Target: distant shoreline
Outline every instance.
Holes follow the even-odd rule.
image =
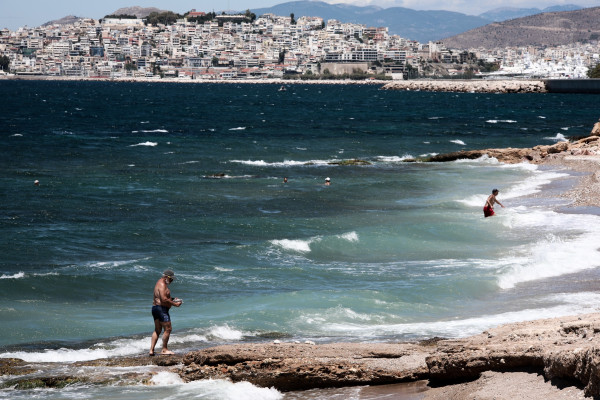
[[[324,79],[304,80],[273,78],[265,79],[198,79],[176,78],[140,78],[136,77],[114,78],[101,78],[56,76],[38,75],[0,75],[0,81],[6,80],[19,81],[55,81],[78,82],[147,83],[213,84],[261,84],[287,86],[294,85],[365,85],[378,86],[385,90],[439,92],[478,93],[600,93],[600,79],[561,79],[557,80],[529,79],[454,79],[380,80],[370,79],[366,80],[336,79]]]
[[[278,85],[301,84],[328,84],[351,85],[377,85],[382,86],[391,81],[373,80],[338,80],[334,79],[324,80],[297,80],[273,78],[269,79],[193,79],[171,78],[134,78],[130,77],[124,78],[100,78],[78,77],[55,76],[41,75],[0,75],[0,81],[4,80],[41,81],[96,82],[133,83],[174,83],[197,84],[212,84],[216,83],[223,84],[271,84]]]

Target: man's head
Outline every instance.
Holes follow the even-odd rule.
[[[500,192],[499,191],[498,189],[493,189],[492,194],[496,195]]]
[[[163,277],[166,277],[169,282],[171,282],[174,280],[175,276],[173,271],[169,269],[168,269],[163,272]]]

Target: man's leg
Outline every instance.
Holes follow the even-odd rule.
[[[155,329],[152,335],[150,351],[149,353],[150,355],[154,355],[154,349],[159,337],[162,330],[162,323],[158,320],[160,319],[155,319],[154,321],[155,325]]]
[[[169,348],[167,347],[170,336],[170,334],[172,330],[172,325],[170,321],[168,322],[161,322],[162,328],[164,329],[163,340],[163,347],[161,353],[162,354],[175,354],[171,351],[167,349]]]

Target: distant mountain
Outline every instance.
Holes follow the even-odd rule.
[[[73,15],[69,15],[60,19],[54,20],[47,22],[41,26],[60,25],[67,25],[72,24],[80,20],[84,19],[84,17],[78,17]]]
[[[162,10],[155,7],[149,7],[145,8],[138,6],[134,6],[132,7],[127,7],[121,8],[110,14],[111,15],[134,15],[140,18],[145,18],[153,12],[157,12],[160,13],[168,10]]]
[[[566,5],[559,5],[546,8],[542,10],[537,8],[523,8],[507,7],[497,8],[481,14],[478,16],[491,21],[499,22],[517,18],[520,18],[532,15],[549,12],[554,12],[573,11],[582,9],[584,7],[572,4]]]
[[[600,39],[600,6],[572,11],[543,13],[502,22],[497,22],[481,27],[444,39],[443,41],[449,48],[465,49],[483,47],[488,49],[530,45],[541,46],[557,46]]]
[[[402,37],[423,42],[433,41],[488,24],[489,20],[480,17],[447,11],[418,11],[402,7],[383,8],[372,6],[361,7],[342,4],[330,4],[318,1],[293,1],[284,3],[267,8],[252,9],[250,10],[258,16],[268,13],[272,13],[277,15],[288,16],[293,12],[296,19],[303,16],[311,16],[320,17],[325,20],[334,19],[344,22],[362,24],[372,27],[388,26],[390,34],[396,34]]]

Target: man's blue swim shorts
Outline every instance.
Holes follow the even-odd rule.
[[[156,321],[157,318],[160,322],[170,322],[169,308],[163,306],[157,305],[156,305],[152,307],[152,313],[153,317]]]

